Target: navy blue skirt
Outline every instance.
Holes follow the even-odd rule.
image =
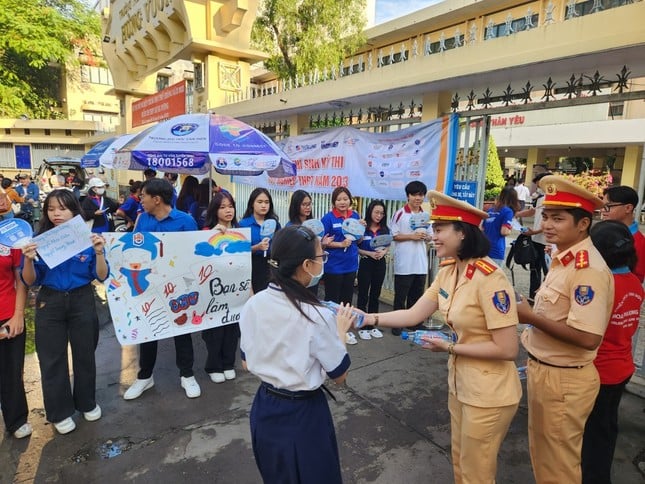
[[[334,427],[326,396],[321,389],[311,392],[289,392],[275,389],[266,383],[262,383],[255,396],[250,416],[252,443],[257,466],[265,484],[331,484],[342,483],[339,455]]]

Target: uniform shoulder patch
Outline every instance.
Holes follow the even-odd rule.
[[[510,309],[510,299],[508,294],[506,290],[496,291],[492,299],[494,306],[496,310],[503,314],[507,314]]]
[[[497,266],[485,260],[481,259],[475,262],[475,267],[485,274],[486,275],[488,275],[492,274],[496,269],[497,271]]]
[[[576,253],[575,260],[575,268],[578,269],[582,269],[588,267],[589,267],[589,255],[587,250],[581,250]]]
[[[574,291],[574,298],[577,304],[583,306],[588,304],[594,299],[595,293],[590,285],[578,285]]]

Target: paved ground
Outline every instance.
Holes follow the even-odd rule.
[[[100,344],[97,351],[98,367],[97,397],[105,415],[101,420],[90,424],[77,415],[78,429],[71,434],[60,437],[44,419],[36,355],[27,358],[26,379],[34,435],[20,442],[6,435],[0,443],[0,482],[75,483],[112,483],[119,482],[152,483],[202,482],[251,484],[260,482],[251,450],[248,413],[258,382],[252,375],[238,371],[239,379],[219,385],[212,384],[202,369],[206,351],[199,336],[193,338],[196,349],[196,376],[202,387],[202,397],[188,400],[179,385],[172,342],[161,342],[155,375],[156,386],[137,400],[126,403],[121,396],[136,375],[136,350],[118,345],[103,307]],[[339,401],[330,403],[336,425],[345,483],[449,483],[452,479],[449,451],[449,416],[447,408],[446,356],[425,351],[387,333],[384,339],[364,342],[350,348],[352,364],[347,386],[333,391]],[[621,427],[614,467],[614,484],[643,483],[644,473],[638,469],[638,463],[645,460],[645,399],[626,393],[621,408]],[[526,403],[524,398],[499,456],[498,483],[533,483],[528,453]],[[526,294],[526,273],[518,268],[518,287]]]

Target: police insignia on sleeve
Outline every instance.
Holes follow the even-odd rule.
[[[504,290],[502,291],[497,291],[492,298],[494,306],[499,312],[503,314],[507,314],[510,309],[510,299],[508,293]]]
[[[585,285],[580,285],[575,288],[574,294],[574,298],[577,304],[583,306],[589,304],[593,299],[595,294],[591,286]]]

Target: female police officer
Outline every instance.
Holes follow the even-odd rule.
[[[451,416],[451,443],[455,483],[491,483],[495,482],[497,454],[518,406],[521,395],[521,387],[514,361],[518,351],[517,310],[512,288],[504,274],[487,255],[490,245],[478,226],[488,214],[467,204],[432,190],[427,193],[432,207],[433,239],[438,257],[454,259],[442,268],[429,289],[410,309],[366,316],[366,324],[391,327],[406,327],[422,321],[439,309],[457,336],[456,342],[426,338],[424,346],[434,351],[449,352],[449,392],[448,403]]]

